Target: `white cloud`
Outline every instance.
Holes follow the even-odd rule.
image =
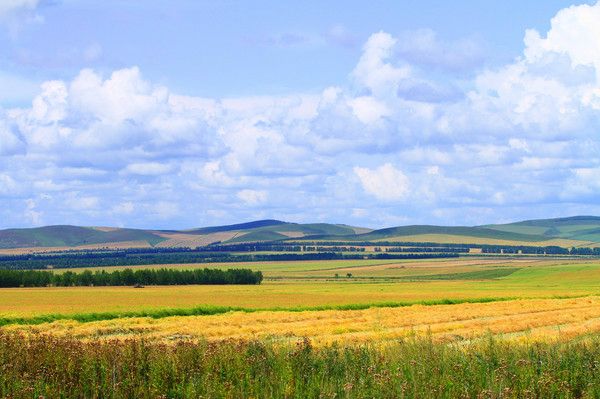
[[[395,66],[388,61],[398,40],[383,31],[370,36],[363,48],[363,53],[357,65],[352,73],[358,83],[363,86],[369,89],[376,95],[382,95],[386,93],[394,93],[398,83],[402,80],[410,77],[411,71],[409,66]]]
[[[388,201],[402,200],[409,194],[409,179],[403,172],[397,169],[391,163],[387,163],[375,169],[371,169],[358,167],[354,167],[354,172],[359,178],[363,188],[367,193],[381,200]]]
[[[42,93],[34,98],[31,111],[29,117],[34,120],[42,124],[50,124],[63,120],[67,114],[67,100],[68,94],[66,86],[63,81],[49,81],[42,84]]]
[[[383,117],[391,114],[386,105],[369,96],[361,96],[349,101],[349,104],[355,116],[362,122],[366,124],[371,124],[379,121]]]
[[[260,190],[245,189],[237,192],[237,197],[247,205],[254,206],[263,203],[267,200],[267,192]]]
[[[139,67],[124,68],[105,75],[86,68],[69,80],[42,83],[30,107],[0,110],[0,197],[6,209],[22,209],[24,197],[32,199],[26,210],[28,223],[51,222],[95,218],[81,224],[104,225],[109,220],[151,225],[157,220],[188,227],[194,223],[231,222],[269,212],[296,218],[350,218],[358,224],[373,225],[372,221],[407,221],[408,213],[414,222],[435,219],[450,223],[460,218],[460,210],[469,209],[476,218],[493,217],[495,206],[524,214],[555,209],[561,198],[592,207],[598,196],[595,174],[600,167],[598,127],[600,123],[600,59],[597,25],[599,5],[570,7],[556,14],[547,33],[527,32],[523,54],[510,63],[479,71],[478,48],[470,39],[447,42],[431,31],[410,32],[415,42],[407,42],[405,34],[374,33],[367,41],[346,85],[325,87],[320,93],[216,99],[180,95],[143,77]],[[0,210],[0,220],[20,225],[25,215]],[[101,47],[90,46],[89,57],[101,57]],[[454,78],[452,73],[472,66],[471,72]],[[364,192],[380,201],[365,201]],[[394,208],[393,202],[402,202],[403,209]],[[307,205],[314,211],[302,216]]]
[[[600,35],[600,2],[593,5],[585,5],[572,6],[559,11],[551,20],[551,27],[544,39],[537,30],[527,30],[524,39],[526,46],[524,53],[528,62],[539,62],[550,53],[564,54],[568,56],[573,66],[583,65],[594,66],[600,77],[600,43],[597,39]]]

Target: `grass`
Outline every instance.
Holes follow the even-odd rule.
[[[48,397],[77,398],[81,397],[144,398],[172,397],[183,398],[209,397],[214,398],[395,398],[455,397],[486,398],[514,397],[537,398],[563,397],[567,398],[596,397],[600,396],[600,380],[597,361],[600,356],[600,344],[597,340],[569,343],[510,344],[490,339],[467,347],[439,344],[427,339],[411,340],[384,345],[335,345],[315,348],[308,339],[293,345],[275,345],[258,341],[182,342],[175,345],[151,343],[140,340],[90,342],[47,336],[28,336],[1,334],[0,342],[0,396],[15,398]]]

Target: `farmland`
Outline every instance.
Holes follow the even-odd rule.
[[[13,397],[56,396],[72,397],[83,391],[87,396],[142,397],[250,397],[403,397],[445,396],[490,397],[591,396],[600,391],[600,382],[588,372],[600,350],[600,263],[594,245],[570,238],[578,231],[591,238],[594,225],[562,226],[556,237],[535,241],[547,227],[526,225],[456,229],[415,227],[355,234],[379,241],[355,241],[325,234],[347,234],[350,228],[342,226],[267,224],[251,224],[251,231],[238,234],[239,226],[184,232],[122,232],[117,237],[136,238],[150,233],[162,238],[147,246],[113,249],[85,246],[43,249],[31,255],[22,247],[20,256],[8,249],[0,259],[7,275],[46,276],[41,286],[0,289],[0,395]],[[125,276],[215,275],[232,269],[245,269],[262,275],[260,284],[203,285],[147,282],[139,289],[123,283]],[[84,229],[90,240],[107,240],[116,230]],[[216,244],[194,249],[178,247],[183,243],[207,244],[211,238],[232,239],[230,244]],[[232,237],[270,238],[288,237],[283,241],[247,244]],[[51,239],[41,235],[49,246],[82,242],[75,238]],[[302,237],[314,230],[324,233],[320,239]],[[441,242],[411,242],[411,237],[424,237]],[[18,363],[12,360],[14,353],[21,353]],[[21,232],[14,237],[28,238]]]
[[[530,298],[579,297],[600,294],[600,262],[593,259],[504,258],[488,259],[461,258],[449,260],[375,260],[325,261],[215,264],[203,265],[174,265],[180,269],[199,267],[230,269],[232,265],[261,271],[266,279],[261,285],[251,286],[157,286],[136,290],[129,287],[69,287],[15,288],[0,290],[0,315],[13,317],[55,313],[66,314],[151,310],[165,308],[190,308],[201,305],[257,309],[317,307],[334,307],[340,305],[364,305],[392,303],[409,303],[448,299],[457,300],[491,298]],[[107,267],[102,270],[120,269]]]
[[[591,258],[507,257],[470,257],[454,259],[388,260],[344,260],[232,264],[262,271],[266,277],[261,285],[204,286],[92,287],[9,288],[0,290],[0,395],[14,397],[158,397],[337,397],[357,398],[378,397],[592,397],[600,391],[600,381],[594,372],[600,352],[600,262]],[[230,263],[168,265],[181,270],[207,267],[228,270]],[[126,267],[103,267],[104,271],[121,270]]]

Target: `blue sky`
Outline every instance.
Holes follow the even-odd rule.
[[[275,2],[0,0],[0,228],[51,224],[114,225],[136,227],[183,228],[272,217],[297,222],[320,221],[379,227],[403,224],[479,224],[531,218],[600,213],[600,137],[598,131],[600,104],[600,6],[594,2],[384,1]]]

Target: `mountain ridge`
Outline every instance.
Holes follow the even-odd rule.
[[[184,230],[170,230],[75,226],[71,225],[57,225],[29,228],[16,228],[0,230],[0,249],[40,247],[77,247],[94,245],[109,247],[117,243],[127,243],[132,246],[138,245],[149,246],[202,246],[217,242],[229,243],[283,241],[293,239],[314,240],[361,241],[413,241],[418,240],[429,241],[470,243],[483,242],[512,242],[524,245],[538,245],[542,243],[576,245],[600,243],[600,217],[583,215],[548,219],[534,219],[501,224],[493,224],[470,226],[406,225],[373,230],[366,228],[330,223],[294,223],[273,219],[266,219],[234,224],[202,227]]]

